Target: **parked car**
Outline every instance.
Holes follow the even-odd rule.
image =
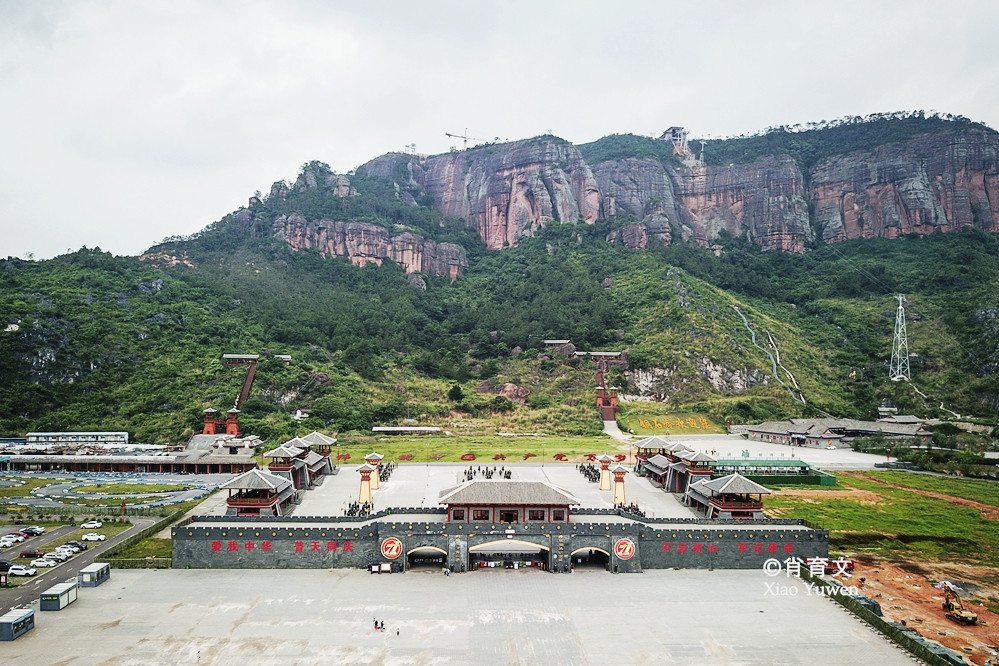
[[[28,549],[20,552],[20,557],[25,558],[30,558],[43,557],[46,553],[43,551],[34,548],[32,549]]]
[[[73,541],[66,542],[66,545],[72,546],[77,548],[82,551],[83,550],[87,550],[88,546],[84,543],[75,540]]]
[[[45,533],[45,528],[40,526],[31,526],[20,529],[21,534],[28,534],[32,536],[37,536],[41,535]]]
[[[81,539],[85,541],[103,541],[107,538],[105,535],[93,532],[82,535]]]
[[[12,539],[8,540],[6,540],[0,539],[0,548],[5,548],[9,547],[13,545],[17,542]]]
[[[46,558],[41,558],[32,560],[31,565],[32,567],[41,568],[53,567],[57,566],[60,562]]]
[[[9,560],[0,560],[0,572],[7,571],[11,567],[15,564]]]
[[[14,565],[8,570],[9,575],[22,576],[33,576],[37,574],[37,570],[31,567],[20,565]]]
[[[80,527],[83,529],[97,529],[102,527],[102,522],[94,520],[83,523]]]
[[[18,542],[24,542],[25,536],[21,534],[16,532],[12,532],[7,535],[8,540],[12,540]]]
[[[67,551],[60,551],[56,550],[46,554],[45,558],[59,562],[63,562],[67,560],[71,557],[71,553]]]
[[[82,550],[72,545],[66,544],[62,545],[57,547],[55,550],[63,551],[68,552],[72,554],[76,554]]]

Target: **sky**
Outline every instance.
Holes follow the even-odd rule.
[[[888,111],[931,110],[963,116],[999,129],[999,51],[994,49],[999,3],[989,0],[690,1],[636,0],[378,1],[0,0],[0,257],[48,258],[86,247],[135,256],[166,237],[196,233],[279,180],[293,181],[304,163],[320,159],[342,174],[377,156],[415,144],[417,153],[436,154],[462,144],[446,132],[490,140],[515,140],[551,132],[578,145],[613,133],[658,134],[673,124],[687,127],[692,137],[713,138],[751,133],[770,127]]]

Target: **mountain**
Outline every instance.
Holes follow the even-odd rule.
[[[85,249],[49,261],[0,261],[0,431],[126,429],[142,441],[179,442],[197,427],[204,407],[230,408],[243,376],[220,362],[223,353],[261,353],[260,371],[242,420],[249,431],[274,440],[316,426],[352,430],[411,419],[444,426],[458,420],[570,434],[599,432],[591,394],[594,368],[587,360],[564,362],[543,347],[545,338],[568,338],[580,350],[622,350],[630,366],[611,370],[609,380],[637,399],[628,409],[700,411],[719,422],[818,414],[869,416],[883,400],[926,415],[944,415],[949,410],[995,419],[999,406],[999,236],[996,230],[997,134],[969,121],[899,114],[705,143],[703,164],[677,158],[669,141],[619,134],[579,147],[550,136],[427,157],[390,153],[344,175],[320,162],[307,163],[293,183],[281,182],[193,237],[168,239],[136,259]],[[898,293],[906,294],[913,383],[887,381]],[[526,389],[523,406],[499,394],[506,383]],[[290,418],[299,408],[313,416],[300,424]],[[290,353],[291,366],[274,358]]]

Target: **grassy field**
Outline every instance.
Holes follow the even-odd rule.
[[[23,484],[12,487],[0,487],[0,498],[5,497],[22,497],[29,496],[32,490],[41,487],[54,483],[56,481],[49,479],[24,479],[11,474],[3,477],[25,482]]]
[[[135,544],[114,557],[124,559],[139,559],[148,557],[163,558],[168,558],[172,557],[172,540],[168,538],[150,537]]]
[[[389,436],[383,437],[361,436],[344,438],[334,450],[334,455],[350,456],[340,462],[353,464],[361,462],[365,455],[374,451],[385,456],[383,464],[391,461],[408,462],[462,462],[462,456],[475,455],[474,462],[496,464],[520,462],[527,460],[531,462],[557,462],[556,455],[564,456],[566,463],[583,462],[585,454],[618,453],[628,454],[628,445],[616,441],[606,436],[578,437],[550,435],[533,436],[468,435],[458,436],[432,435],[428,436]]]
[[[888,561],[901,562],[910,560],[960,563],[999,569],[999,527],[996,520],[984,517],[979,509],[959,504],[951,500],[928,497],[914,491],[925,490],[992,505],[999,499],[999,484],[899,472],[867,472],[865,473],[839,473],[837,487],[815,487],[811,494],[768,497],[765,502],[768,514],[785,518],[802,518],[831,531],[831,546],[840,554],[868,553]],[[876,481],[883,481],[906,488],[895,488]]]

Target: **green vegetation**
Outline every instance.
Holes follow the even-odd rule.
[[[819,160],[833,155],[872,149],[883,144],[906,141],[919,134],[937,134],[959,128],[973,127],[994,134],[992,129],[961,116],[930,114],[920,111],[909,112],[881,113],[862,117],[856,116],[799,126],[770,128],[759,134],[726,139],[705,141],[705,163],[716,166],[755,161],[769,155],[787,155],[795,160],[805,174]]]
[[[172,540],[168,538],[149,537],[132,545],[116,555],[116,559],[137,559],[150,557],[153,558],[172,558]]]
[[[578,149],[588,163],[592,165],[611,160],[631,158],[652,159],[666,165],[677,167],[682,166],[679,158],[675,156],[672,142],[665,141],[629,134],[612,134],[591,143],[578,145]]]
[[[464,222],[439,215],[409,175],[411,156],[398,155],[390,165],[394,180],[359,172],[349,178],[358,195],[340,196],[342,184],[325,163],[308,162],[294,184],[284,184],[190,238],[166,240],[142,260],[85,249],[46,261],[0,260],[0,329],[0,361],[0,433],[14,435],[33,430],[127,430],[137,441],[177,445],[199,430],[204,408],[229,409],[246,373],[221,363],[224,353],[260,353],[256,382],[240,417],[245,432],[261,436],[270,445],[313,430],[364,434],[374,425],[434,425],[480,436],[505,431],[596,437],[602,430],[593,397],[595,363],[549,355],[541,340],[566,337],[579,349],[627,351],[631,371],[642,370],[644,389],[662,399],[656,406],[627,402],[619,418],[627,428],[643,417],[691,413],[720,429],[722,424],[824,414],[868,418],[882,399],[923,415],[978,414],[995,424],[999,394],[999,236],[974,229],[919,239],[859,240],[818,247],[802,255],[769,251],[722,232],[720,257],[692,243],[657,244],[636,252],[605,241],[616,223],[550,224],[515,248],[489,253]],[[277,217],[294,214],[333,221],[363,221],[465,246],[471,266],[455,281],[424,275],[416,288],[392,261],[358,267],[312,250],[296,252],[269,233]],[[971,121],[913,113],[781,129],[707,148],[710,160],[752,159],[766,151],[792,155],[801,162],[883,141],[967,127]],[[906,293],[914,385],[886,381],[897,293]],[[620,134],[580,147],[590,162],[629,155],[673,161],[669,143]],[[606,380],[626,392],[637,392],[634,375],[612,366]],[[497,394],[506,382],[528,390],[525,405]],[[784,368],[774,376],[770,357],[777,346]],[[0,496],[17,496],[31,489],[0,489]],[[970,445],[943,431],[938,439]],[[311,416],[299,422],[291,417],[299,408]],[[291,354],[287,367],[274,354]]]
[[[979,509],[959,504],[951,500],[925,496],[913,491],[926,489],[952,496],[992,504],[997,500],[995,484],[895,472],[873,472],[862,475],[854,473],[838,473],[838,486],[858,492],[821,497],[830,487],[816,488],[816,494],[807,496],[792,495],[769,497],[766,501],[766,514],[786,518],[801,518],[831,530],[830,543],[836,550],[848,554],[866,552],[887,560],[897,562],[909,559],[984,565],[992,568],[999,567],[999,534],[994,519],[984,517]],[[879,480],[906,488],[897,488],[876,482]]]

